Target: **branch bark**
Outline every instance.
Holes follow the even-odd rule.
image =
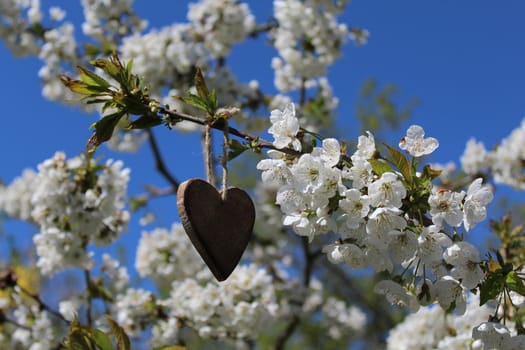
[[[226,129],[230,135],[233,135],[256,145],[256,147],[273,150],[297,157],[304,153],[288,147],[280,148],[276,147],[270,142],[259,137],[245,133],[233,127],[229,126]],[[170,123],[174,124],[178,121],[183,120],[189,121],[201,125],[206,125],[211,123],[206,119],[166,109],[162,107],[158,107],[158,113],[167,117],[170,119]],[[211,128],[222,131],[224,130],[224,123],[220,120],[210,124]],[[351,163],[351,159],[346,155],[341,155],[341,159],[348,163]]]
[[[310,250],[310,246],[307,237],[301,237],[302,249],[305,262],[304,261],[303,274],[303,285],[306,291],[308,289],[310,284],[313,267],[315,259],[320,255],[315,252],[313,254]],[[290,321],[284,331],[281,335],[277,340],[275,346],[275,350],[283,350],[287,342],[293,334],[300,323],[301,319],[299,314],[295,314]],[[301,303],[300,307],[301,309],[304,302],[304,298]]]
[[[149,144],[155,159],[155,166],[157,170],[168,182],[172,187],[174,192],[178,190],[179,182],[175,178],[169,171],[166,166],[163,158],[161,154],[159,149],[158,144],[154,135],[152,129],[146,129]]]

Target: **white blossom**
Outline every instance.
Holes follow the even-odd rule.
[[[82,26],[83,33],[96,39],[103,40],[105,36],[119,35],[124,36],[137,32],[145,28],[146,22],[137,17],[133,12],[132,7],[133,0],[82,0],[83,11],[85,20]]]
[[[357,149],[351,157],[352,162],[356,162],[358,159],[365,160],[371,159],[376,151],[374,135],[371,132],[367,131],[367,136],[363,135],[359,136],[358,141]]]
[[[466,290],[459,281],[450,276],[445,276],[436,281],[435,286],[436,296],[440,306],[445,310],[449,310],[450,307],[454,305],[455,307],[455,311],[459,315],[464,314],[466,309],[466,299],[467,297]]]
[[[346,263],[350,266],[355,269],[361,269],[366,267],[366,260],[365,255],[362,249],[355,245],[350,243],[336,243],[324,246],[322,251],[327,254],[328,260],[332,263],[337,264],[342,263]]]
[[[357,189],[361,189],[366,186],[367,186],[373,182],[373,176],[372,167],[370,163],[366,160],[359,157],[352,160],[353,163],[351,168],[348,171],[349,177],[352,181],[352,187]]]
[[[403,230],[407,224],[406,220],[401,216],[402,212],[400,209],[394,207],[376,208],[369,216],[369,219],[366,226],[367,233],[372,236],[379,238],[383,245],[387,246],[391,238],[388,235],[389,232],[395,230]]]
[[[150,232],[143,232],[140,240],[138,244],[135,262],[135,266],[141,277],[149,277],[158,284],[162,286],[169,286],[175,279],[180,280],[194,276],[204,268],[200,257],[188,238],[182,226],[174,223],[169,230],[162,228],[158,228]]]
[[[411,294],[402,286],[390,280],[382,280],[375,285],[374,291],[379,294],[384,295],[389,302],[394,305],[408,307],[415,312],[419,309],[419,304],[415,296]]]
[[[504,345],[509,341],[511,337],[511,333],[507,327],[499,323],[493,322],[483,322],[472,330],[472,338],[481,341],[482,345],[482,349],[508,349],[510,348]]]
[[[326,167],[333,167],[337,165],[339,161],[341,153],[341,147],[337,139],[329,138],[322,141],[321,159],[323,163]]]
[[[341,194],[345,197],[339,201],[339,206],[341,210],[345,213],[344,217],[345,223],[347,227],[353,229],[358,228],[363,218],[367,216],[370,208],[368,196],[362,194],[356,189],[350,189]]]
[[[170,316],[182,317],[191,321],[191,325],[198,331],[200,336],[204,338],[235,339],[240,338],[253,339],[273,325],[271,319],[279,316],[279,307],[276,294],[271,276],[264,270],[252,264],[248,266],[239,266],[226,281],[220,284],[208,278],[200,280],[191,278],[173,282],[171,293],[168,298],[159,302],[168,310]]]
[[[407,230],[400,231],[398,230],[393,230],[388,233],[390,237],[389,242],[389,249],[391,252],[392,259],[394,263],[401,263],[412,258],[416,254],[418,246],[418,239],[413,231]]]
[[[55,6],[53,6],[49,8],[49,12],[50,16],[53,21],[62,21],[66,15],[66,13],[62,8]]]
[[[349,331],[359,333],[363,331],[367,321],[367,315],[361,310],[354,306],[348,306],[343,300],[339,300],[333,297],[329,297],[323,304],[321,310],[323,318],[321,322],[326,323],[328,327],[328,333],[331,338],[335,339],[339,339],[348,334]]]
[[[430,225],[432,226],[425,227],[422,232],[418,238],[419,250],[419,255],[423,262],[432,265],[442,259],[443,249],[448,247],[452,245],[452,241],[445,233],[441,232],[439,227],[435,225]]]
[[[460,159],[461,165],[462,170],[469,175],[474,175],[485,169],[488,164],[488,153],[483,143],[481,142],[477,142],[474,138],[470,138],[467,143],[463,154]]]
[[[383,271],[392,272],[394,267],[393,262],[391,258],[388,253],[388,241],[383,241],[380,237],[374,236],[368,236],[363,242],[367,245],[364,249],[367,263],[370,265],[375,272],[379,272]]]
[[[477,223],[483,221],[486,217],[486,206],[493,200],[493,194],[491,188],[488,186],[482,186],[482,179],[477,177],[469,187],[464,202],[463,210],[464,214],[464,225],[467,232]]]
[[[490,167],[494,176],[494,181],[497,183],[501,183],[509,185],[517,189],[525,190],[525,177],[523,169],[523,162],[525,159],[525,118],[519,127],[512,131],[510,135],[502,140],[501,141],[497,148],[488,155]]]
[[[203,38],[205,46],[210,52],[212,56],[218,58],[227,56],[233,44],[241,41],[255,29],[255,19],[246,3],[239,2],[231,0],[203,0],[196,3],[190,3],[187,16],[196,35]]]
[[[31,203],[31,198],[38,185],[37,174],[31,169],[26,169],[21,176],[15,179],[7,186],[0,186],[0,210],[4,211],[6,214],[14,218],[31,221],[31,214],[33,207]]]
[[[418,125],[413,125],[408,128],[405,138],[404,136],[399,143],[399,147],[404,150],[405,150],[411,155],[415,157],[419,157],[430,154],[439,146],[439,142],[433,137],[424,138],[425,133],[422,127]]]
[[[37,263],[42,273],[50,275],[67,268],[78,267],[89,269],[93,265],[92,254],[85,249],[88,244],[107,245],[117,238],[125,228],[129,218],[129,213],[123,209],[125,204],[124,198],[129,178],[129,169],[123,168],[123,163],[110,160],[96,169],[94,161],[89,162],[79,157],[67,160],[64,153],[58,152],[51,158],[38,165],[38,174],[26,172],[23,179],[19,179],[0,191],[0,208],[15,216],[23,217],[37,225],[39,231],[33,238],[38,258]],[[9,197],[16,193],[21,200],[17,207],[12,204],[14,198]]]
[[[461,203],[465,195],[464,192],[457,193],[452,191],[433,188],[432,193],[429,198],[430,209],[430,213],[432,216],[432,220],[434,224],[441,226],[445,220],[449,225],[456,227],[460,225],[463,220],[463,212],[461,207]]]
[[[296,137],[299,130],[299,122],[295,115],[295,107],[293,103],[289,103],[283,111],[277,109],[272,111],[270,116],[270,120],[272,124],[268,131],[274,138],[274,146],[281,148],[288,147],[290,143],[294,149],[300,151],[301,149],[301,143]]]
[[[78,296],[62,300],[59,303],[59,311],[62,316],[69,321],[72,321],[78,314],[79,310],[83,303],[83,298]]]
[[[129,286],[130,278],[127,270],[125,266],[121,266],[120,262],[118,260],[114,259],[108,254],[102,254],[102,263],[100,269],[107,277],[107,287],[112,291],[118,293],[122,293]]]
[[[348,36],[348,30],[346,25],[337,22],[335,14],[327,9],[331,7],[319,6],[309,1],[305,2],[298,0],[274,0],[274,16],[278,23],[278,27],[271,31],[272,43],[280,55],[272,60],[272,67],[275,71],[275,85],[279,90],[284,92],[300,88],[306,79],[306,87],[314,85],[314,78],[325,75],[327,66],[333,63],[340,55],[340,51]],[[305,41],[309,44],[309,49],[304,48]]]
[[[142,330],[142,325],[152,316],[154,298],[151,292],[143,289],[128,288],[124,293],[116,295],[112,310],[112,311],[115,316],[115,320],[125,331],[130,336],[137,336]]]
[[[487,304],[479,307],[479,296],[474,294],[469,294],[466,312],[462,316],[455,313],[447,313],[441,308],[433,305],[420,308],[418,312],[408,315],[404,320],[391,330],[387,339],[387,349],[391,350],[406,349],[471,350],[478,349],[473,343],[472,336],[472,330],[473,326],[485,321],[495,310]]]
[[[445,262],[454,266],[451,271],[451,276],[458,280],[461,280],[464,287],[468,289],[474,289],[484,277],[484,273],[480,266],[481,260],[478,249],[470,243],[462,241],[455,243],[446,249],[443,255]]]
[[[402,201],[406,196],[406,190],[402,182],[401,182],[396,174],[390,172],[386,172],[382,174],[381,178],[371,183],[368,187],[368,195],[370,199],[370,204],[373,206],[392,206],[398,208],[402,207]]]

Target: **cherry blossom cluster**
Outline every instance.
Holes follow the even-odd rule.
[[[212,280],[209,272],[205,270],[195,277],[174,281],[168,298],[158,302],[165,307],[170,318],[175,318],[195,329],[201,337],[228,340],[238,339],[243,340],[255,339],[267,329],[272,326],[271,320],[281,317],[276,291],[272,282],[272,277],[264,270],[252,264],[239,266],[227,281],[220,284]]]
[[[4,310],[11,308],[12,311],[9,315],[20,327],[15,328],[12,333],[4,334],[4,332],[0,332],[0,343],[4,349],[16,349],[21,348],[34,350],[43,349],[50,349],[57,345],[60,339],[58,335],[55,331],[54,324],[52,317],[48,311],[40,309],[39,305],[29,303],[20,294],[12,293],[11,298],[6,298],[0,297],[0,309]]]
[[[489,316],[494,313],[494,308],[486,304],[480,307],[479,304],[479,296],[474,294],[469,294],[467,308],[464,314],[459,316],[453,313],[447,313],[442,308],[429,306],[423,307],[416,312],[409,315],[400,323],[390,331],[387,341],[387,349],[458,349],[484,349],[481,347],[474,346],[472,338],[472,327],[486,321]]]
[[[51,158],[38,165],[38,174],[27,170],[21,178],[17,179],[10,185],[0,190],[0,209],[13,217],[31,221],[36,224],[39,230],[33,239],[38,257],[37,265],[42,273],[48,275],[73,267],[88,269],[93,265],[92,254],[85,249],[88,244],[107,245],[117,239],[126,226],[129,218],[129,213],[124,210],[126,189],[129,178],[129,169],[123,168],[122,162],[109,160],[103,165],[98,165],[93,161],[87,161],[81,157],[67,159],[64,153],[58,152]]]
[[[303,81],[306,80],[306,87],[315,85],[315,78],[326,75],[326,67],[333,63],[340,55],[341,48],[349,36],[349,31],[345,24],[337,22],[336,14],[342,4],[334,7],[329,5],[330,1],[274,0],[274,15],[279,25],[272,32],[273,44],[280,56],[273,59],[272,66],[275,71],[275,86],[282,92],[300,89],[303,85]]]
[[[39,38],[32,32],[27,29],[35,25],[39,24],[42,19],[43,15],[40,8],[40,1],[36,0],[9,0],[0,2],[0,36],[9,48],[15,55],[22,56],[39,53]]]
[[[169,291],[169,298],[154,302],[163,308],[167,316],[154,322],[153,329],[152,346],[164,344],[177,339],[179,327],[187,326],[197,331],[200,337],[207,339],[217,339],[230,342],[255,340],[269,325],[268,320],[286,319],[295,314],[307,315],[320,311],[322,324],[334,339],[350,332],[357,334],[362,330],[367,320],[366,315],[359,309],[333,297],[324,297],[322,283],[316,279],[308,289],[274,265],[273,277],[262,266],[256,256],[252,264],[239,266],[225,283],[216,283],[188,239],[180,224],[173,224],[170,230],[157,228],[150,232],[144,232],[138,246],[135,265],[141,277],[151,278],[159,288]],[[129,318],[121,318],[130,334],[137,334],[137,329],[129,328],[134,324],[139,324],[151,316],[151,295],[146,295],[146,291],[131,291],[117,298],[123,301],[114,311],[118,318],[125,314]],[[142,296],[143,304],[132,298],[138,295]],[[143,305],[134,310],[135,305]],[[135,311],[117,311],[131,309]],[[136,317],[129,316],[134,312]],[[304,305],[298,310],[298,305]]]
[[[141,277],[146,277],[151,279],[159,286],[169,287],[174,281],[193,277],[206,268],[194,248],[187,236],[183,228],[180,224],[173,224],[170,230],[163,228],[157,228],[150,232],[143,232],[137,248],[135,263],[136,269]]]
[[[392,329],[387,340],[387,349],[411,349],[415,348],[434,349],[454,349],[463,350],[478,349],[482,350],[495,349],[523,349],[525,345],[525,336],[517,334],[514,323],[510,322],[505,325],[495,322],[486,322],[494,315],[496,308],[491,304],[485,304],[479,307],[479,295],[468,293],[466,312],[461,315],[454,313],[447,313],[441,308],[427,306],[420,309],[416,312],[407,316],[404,320]]]
[[[525,118],[519,127],[512,131],[510,135],[502,140],[492,151],[487,151],[483,143],[477,141],[473,138],[468,141],[464,153],[461,158],[461,165],[464,172],[471,175],[486,173],[489,171],[493,174],[495,182],[508,185],[520,190],[525,190],[525,167],[523,166],[525,159]]]
[[[420,158],[433,152],[438,146],[438,140],[425,136],[422,127],[413,124],[399,143],[399,147],[412,157],[411,161],[406,158],[407,169],[394,169],[383,160],[379,160],[373,135],[360,136],[356,150],[348,160],[341,157],[341,146],[336,139],[323,139],[321,147],[316,147],[298,157],[291,157],[278,151],[268,151],[270,158],[260,161],[256,168],[262,171],[263,183],[277,189],[276,201],[284,215],[282,224],[292,227],[297,234],[308,237],[310,242],[320,235],[334,233],[340,237],[333,243],[325,246],[323,250],[332,263],[345,263],[356,269],[371,267],[377,272],[386,271],[392,274],[401,269],[415,276],[407,287],[390,280],[381,281],[376,287],[376,292],[384,294],[391,303],[408,306],[415,310],[420,306],[437,302],[446,310],[453,304],[461,314],[465,309],[467,289],[475,288],[483,277],[480,254],[474,245],[457,239],[456,231],[461,224],[467,232],[486,217],[486,207],[493,198],[491,188],[483,184],[480,178],[473,181],[466,192],[457,192],[433,186],[429,179],[423,180],[423,173],[407,174]],[[271,125],[269,132],[274,138],[273,144],[278,148],[290,147],[300,152],[303,148],[299,134],[300,126],[292,103],[283,110],[274,110],[270,117]],[[421,208],[417,212],[411,211],[413,207]],[[426,194],[419,196],[413,189]]]
[[[196,37],[202,38],[205,46],[213,57],[218,58],[225,57],[228,55],[232,45],[243,40],[254,31],[256,24],[255,19],[246,3],[230,0],[205,0],[189,4],[188,18],[192,25],[192,29]]]
[[[78,55],[73,23],[63,21],[66,15],[65,11],[56,6],[50,7],[48,17],[45,16],[41,9],[39,0],[23,1],[3,1],[0,5],[0,37],[2,37],[15,55],[36,55],[45,63],[38,73],[43,83],[42,93],[47,99],[69,103],[75,99],[73,93],[63,85],[58,78],[64,71],[64,64],[73,66],[81,61]]]
[[[206,59],[207,51],[202,43],[195,42],[191,33],[191,25],[187,23],[176,23],[158,30],[152,29],[147,33],[142,35],[138,33],[125,37],[120,48],[121,55],[124,60],[133,59],[136,74],[140,76],[146,76],[151,84],[153,93],[160,93],[160,91],[154,90],[166,86],[175,86],[182,89],[189,84],[184,78],[192,72],[193,66],[206,67]]]
[[[78,49],[76,40],[74,36],[74,27],[70,22],[66,22],[55,28],[45,31],[44,36],[44,44],[42,45],[38,56],[44,63],[38,73],[43,83],[43,87],[42,92],[43,96],[53,101],[58,101],[64,103],[72,103],[69,101],[75,101],[75,96],[70,90],[66,88],[59,78],[60,74],[64,73],[64,60],[72,65],[80,63],[80,59],[77,51]]]
[[[146,27],[147,22],[135,15],[132,9],[133,0],[81,0],[85,20],[81,27],[84,34],[100,41],[109,40],[114,40],[119,37],[125,36],[140,31]]]

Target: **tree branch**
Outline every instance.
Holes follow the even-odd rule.
[[[308,238],[303,236],[301,239],[303,255],[305,260],[303,270],[303,285],[306,291],[308,289],[310,284],[313,267],[315,259],[320,255],[316,253],[311,253]],[[291,337],[298,326],[301,320],[299,315],[295,313],[281,336],[277,340],[275,346],[275,350],[280,350],[284,349],[286,343],[290,337]],[[299,306],[301,309],[304,302],[304,298]]]
[[[157,170],[170,184],[173,188],[173,192],[177,191],[179,183],[172,175],[167,168],[161,154],[155,137],[152,130],[150,128],[146,129],[146,130],[150,147],[154,156],[155,162],[155,166]]]
[[[280,148],[276,147],[270,142],[260,138],[260,137],[251,135],[240,131],[234,127],[228,126],[227,130],[229,134],[236,136],[254,144],[255,147],[274,150],[297,157],[303,154],[303,153],[288,147]],[[174,124],[178,121],[183,120],[189,121],[201,125],[209,124],[211,128],[222,131],[224,130],[224,123],[221,119],[211,124],[209,120],[182,113],[175,111],[169,110],[163,107],[158,107],[158,113],[167,117],[170,124]],[[351,165],[351,159],[346,155],[342,154],[340,158]]]
[[[38,294],[33,294],[18,283],[17,284],[17,288],[19,288],[21,292],[22,292],[31,298],[36,301],[36,302],[39,306],[40,309],[45,310],[52,314],[58,318],[69,324],[70,322],[59,312],[55,310],[48,305],[44,302],[42,300]]]
[[[92,297],[91,293],[92,293],[90,270],[84,270],[84,275],[86,283],[86,288],[88,292],[86,304],[86,316],[87,324],[91,327],[93,323],[92,316]]]

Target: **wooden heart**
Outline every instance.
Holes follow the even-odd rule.
[[[237,265],[250,239],[255,219],[255,208],[251,199],[246,192],[238,188],[228,188],[226,195],[226,201],[222,200],[221,195],[216,188],[207,182],[199,179],[190,179],[180,185],[177,192],[177,206],[182,224],[191,241],[217,280],[222,281],[228,277]]]

